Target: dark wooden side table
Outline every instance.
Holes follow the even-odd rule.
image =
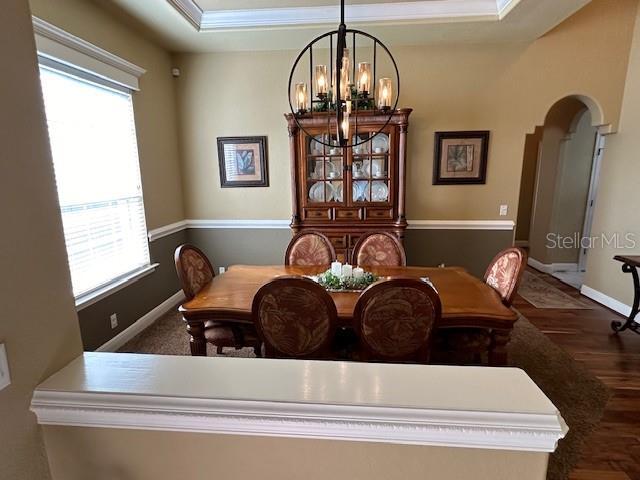
[[[640,256],[615,256],[614,259],[623,263],[622,270],[623,272],[632,274],[634,289],[634,301],[630,315],[624,323],[620,321],[613,321],[611,324],[612,329],[617,333],[629,329],[636,333],[640,333],[640,324],[636,323],[634,320],[640,310],[640,277],[637,269],[640,268]]]

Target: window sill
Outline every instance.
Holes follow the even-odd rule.
[[[137,270],[125,276],[114,281],[95,291],[77,297],[75,302],[77,312],[113,294],[134,283],[140,279],[154,272],[159,265],[159,263],[155,263]]]

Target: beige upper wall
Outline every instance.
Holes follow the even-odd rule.
[[[621,264],[612,260],[614,255],[640,255],[640,226],[638,186],[640,175],[640,161],[638,155],[640,147],[640,12],[638,12],[630,59],[619,130],[617,134],[607,138],[602,162],[599,186],[594,215],[594,222],[591,235],[595,236],[605,234],[610,237],[614,234],[618,234],[622,237],[626,234],[632,234],[633,243],[629,242],[629,248],[615,248],[615,246],[599,246],[589,251],[587,259],[587,272],[584,284],[628,305],[632,305],[633,293],[630,275],[621,272]]]
[[[29,410],[31,396],[35,386],[80,354],[82,349],[69,276],[60,214],[37,73],[36,51],[27,0],[4,0],[0,17],[0,57],[7,66],[0,77],[0,214],[6,227],[11,230],[0,237],[0,263],[3,273],[0,279],[0,343],[6,344],[12,384],[0,393],[0,479],[41,480],[49,478],[48,466],[39,429],[35,417]]]
[[[93,2],[84,0],[30,0],[31,8],[34,15],[131,62],[148,70],[140,79],[141,92],[134,93],[134,106],[147,225],[151,229],[184,219],[181,177],[179,162],[174,80],[171,74],[172,63],[170,54]]]
[[[637,0],[595,1],[533,44],[511,44],[464,46],[401,47],[392,49],[400,69],[402,88],[400,105],[414,108],[409,129],[407,215],[409,219],[498,219],[499,204],[509,205],[508,219],[516,219],[525,135],[543,123],[549,108],[558,100],[568,95],[584,95],[596,100],[603,117],[595,115],[594,122],[609,124],[615,129],[619,115]],[[178,91],[186,214],[188,218],[288,219],[291,213],[288,138],[283,113],[288,110],[286,95],[287,79],[296,51],[251,53],[182,54],[175,58],[183,73],[178,83]],[[431,186],[434,131],[491,129],[487,184],[476,186]],[[216,144],[216,137],[228,135],[268,135],[271,185],[268,189],[220,189]]]

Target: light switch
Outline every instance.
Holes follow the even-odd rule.
[[[508,213],[508,205],[500,205],[500,209],[499,212],[500,216],[506,216]]]
[[[11,384],[8,360],[7,358],[5,344],[0,344],[0,391]]]

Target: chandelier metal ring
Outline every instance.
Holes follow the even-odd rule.
[[[360,35],[373,41],[373,69],[374,73],[373,84],[375,84],[376,58],[377,47],[381,48],[387,55],[390,60],[394,70],[396,83],[395,92],[395,100],[392,106],[385,109],[380,109],[376,106],[375,85],[372,99],[374,106],[373,110],[378,115],[387,115],[386,121],[371,137],[375,136],[383,131],[390,122],[396,110],[399,101],[400,89],[400,77],[396,61],[387,46],[374,36],[360,30],[346,28],[342,22],[340,29],[327,32],[315,38],[299,53],[294,62],[289,76],[288,87],[288,96],[290,110],[297,126],[310,137],[315,137],[301,123],[298,117],[317,114],[320,112],[314,112],[314,103],[321,102],[310,97],[310,113],[296,111],[292,98],[292,86],[295,73],[300,62],[307,53],[309,57],[309,84],[313,86],[313,46],[325,38],[330,37],[330,51],[332,59],[338,59],[344,48],[347,35],[352,35],[354,47],[356,35]],[[357,140],[353,143],[349,137],[338,146],[345,148],[358,146],[367,143],[370,139],[359,139],[357,130],[358,116],[356,115],[354,120],[355,128],[352,135]],[[342,100],[336,91],[336,125],[340,125],[342,118],[342,109],[338,107],[338,102],[342,105]],[[336,146],[331,142],[331,134],[325,143],[324,134],[321,140],[316,137],[315,142],[328,147]],[[339,70],[337,61],[331,68],[336,70],[336,82],[339,90],[340,81],[338,74]],[[334,34],[338,39],[335,57],[332,50]],[[333,112],[330,108],[324,113],[328,118],[328,123],[330,123],[329,115]],[[361,100],[356,99],[356,113],[367,110],[358,110],[358,104]],[[343,44],[340,48],[340,36],[342,36]],[[326,100],[329,106],[332,101]],[[336,84],[331,86],[336,89]]]

